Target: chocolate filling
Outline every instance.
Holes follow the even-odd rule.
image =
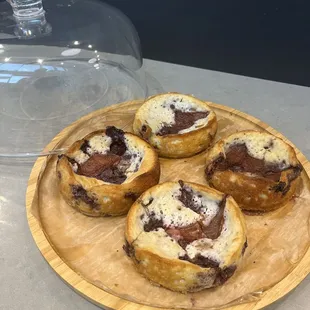
[[[229,147],[228,151],[226,153],[226,157],[222,152],[206,169],[206,178],[210,180],[215,171],[222,171],[229,170],[237,172],[245,172],[252,173],[257,175],[280,183],[271,188],[275,191],[285,193],[289,190],[291,182],[297,178],[300,174],[301,170],[301,166],[284,168],[284,162],[281,164],[271,164],[262,159],[258,159],[253,157],[248,154],[248,150],[245,144],[237,144]],[[280,181],[281,172],[288,169],[292,169],[292,173],[288,177],[288,183]],[[267,149],[271,149],[273,146],[273,142],[264,148]]]
[[[151,136],[152,132],[151,128],[148,125],[144,124],[143,124],[139,132],[141,137],[145,140],[148,141],[149,137]]]
[[[209,224],[208,226],[203,226],[203,231],[207,238],[212,239],[217,239],[220,235],[223,227],[224,221],[224,211],[226,203],[227,195],[225,195],[219,205],[219,209],[217,213],[213,218]]]
[[[129,244],[127,240],[125,240],[125,245],[123,245],[123,249],[129,258],[130,257],[134,257],[135,253],[134,247],[130,244]]]
[[[163,221],[162,219],[158,219],[153,216],[155,215],[153,215],[149,217],[149,221],[148,222],[144,224],[144,230],[145,232],[149,232],[155,230],[159,228],[163,228]]]
[[[162,228],[165,229],[166,233],[173,238],[178,241],[180,245],[184,248],[190,243],[196,240],[204,238],[217,239],[220,235],[223,227],[224,221],[224,210],[225,208],[227,195],[225,195],[219,204],[219,208],[217,213],[208,225],[204,225],[203,221],[199,221],[184,227],[164,227],[162,219],[155,218],[155,213],[148,214],[148,222],[144,224],[144,231],[149,232],[158,228]],[[177,198],[187,207],[197,212],[198,212],[201,207],[194,204],[194,193],[190,188],[185,186],[183,181],[179,181],[181,194]],[[149,202],[145,204],[141,202],[142,206],[146,207],[152,203],[153,199],[152,197]]]
[[[224,212],[226,203],[227,195],[225,195],[219,204],[219,208],[217,213],[208,225],[206,225],[201,221],[182,227],[164,226],[162,218],[156,218],[154,212],[151,213],[147,212],[148,220],[144,225],[144,231],[149,232],[162,227],[170,237],[177,241],[182,248],[185,249],[187,245],[195,241],[203,238],[216,239],[220,236],[224,222]],[[191,188],[185,185],[183,181],[179,181],[181,194],[177,198],[187,207],[197,212],[203,206],[198,206],[194,204],[194,193]],[[219,263],[201,255],[198,255],[191,260],[187,254],[178,258],[182,260],[186,260],[203,267],[218,267]],[[146,203],[140,202],[143,207],[147,208],[152,202],[154,198],[152,198]],[[145,217],[141,217],[142,220]]]
[[[236,265],[232,265],[230,266],[222,269],[218,267],[219,268],[214,268],[215,270],[215,278],[213,284],[214,286],[218,286],[223,284],[232,276],[236,270]],[[193,286],[190,290],[195,291],[204,287],[205,283],[209,283],[210,279],[210,274],[208,273],[201,272],[197,274],[198,281],[197,285]]]
[[[203,256],[200,254],[198,254],[192,259],[191,260],[187,254],[183,255],[185,256],[180,256],[179,259],[181,260],[185,260],[197,265],[198,265],[204,268],[218,268],[219,266],[219,262]]]
[[[218,269],[217,275],[214,282],[214,285],[217,286],[224,284],[235,272],[237,267],[234,265],[228,267],[223,269],[219,268]]]
[[[102,173],[107,169],[111,167],[112,166],[118,166],[116,165],[120,163],[121,157],[117,155],[111,154],[94,154],[84,163],[78,167],[77,173],[88,177],[93,177],[100,178]]]
[[[121,130],[113,126],[106,127],[106,135],[110,137],[112,141],[110,147],[108,154],[93,154],[87,161],[82,164],[78,166],[77,174],[83,175],[89,177],[93,177],[106,182],[114,184],[121,184],[127,179],[126,172],[131,163],[131,155],[125,154],[127,149],[126,145],[124,141],[124,132]],[[89,148],[89,142],[85,141],[82,145],[80,149],[85,153],[87,153],[87,148]],[[68,159],[72,164],[77,163],[72,159]],[[136,171],[139,169],[136,167]]]
[[[98,206],[98,205],[93,198],[89,197],[87,194],[87,192],[82,186],[78,185],[71,185],[72,194],[74,198],[74,199],[83,201],[83,202],[87,204],[91,207],[93,208],[97,208]]]
[[[209,111],[201,112],[194,111],[192,112],[184,112],[180,110],[176,109],[174,105],[170,105],[170,107],[174,112],[174,124],[168,125],[169,124],[164,124],[164,125],[157,134],[158,135],[160,136],[179,133],[180,131],[190,127],[193,126],[196,121],[200,119],[205,118],[209,115]]]
[[[185,183],[181,180],[177,181],[179,182],[181,188],[180,189],[181,194],[177,197],[179,201],[181,201],[184,205],[186,207],[192,210],[197,213],[199,213],[198,212],[202,206],[197,204],[194,199],[194,194],[191,188],[188,187],[183,184]]]
[[[197,222],[184,227],[172,228],[168,228],[166,229],[166,233],[173,238],[180,242],[182,247],[186,247],[186,245],[196,240],[201,239],[206,237],[203,231],[202,226],[200,222]]]
[[[290,190],[291,182],[295,180],[300,174],[302,170],[302,167],[300,166],[296,166],[298,167],[293,167],[289,168],[290,172],[287,175],[287,182],[281,181],[270,188],[270,189],[275,191],[276,192],[281,192],[283,196]]]
[[[124,136],[125,132],[120,129],[115,128],[117,127],[112,126],[108,126],[105,131],[106,135],[110,137],[112,140],[112,142],[110,146],[110,152],[116,155],[121,156],[125,153],[127,149],[126,145],[124,141]]]

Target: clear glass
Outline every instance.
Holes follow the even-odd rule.
[[[22,17],[29,17],[43,12],[43,9],[42,0],[8,0],[12,6],[13,10],[15,16]]]
[[[43,0],[43,9],[40,1],[22,0],[13,0],[9,2],[0,3],[0,153],[0,157],[22,157],[42,155],[43,148],[59,131],[82,116],[102,107],[129,100],[142,99],[152,93],[148,87],[142,65],[142,58],[139,38],[135,29],[127,17],[118,10],[99,1],[89,0]]]

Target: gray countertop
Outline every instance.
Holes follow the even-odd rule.
[[[67,310],[88,309],[99,309],[78,295],[65,284],[61,280],[47,264],[37,248],[29,231],[25,211],[25,195],[28,177],[33,163],[19,163],[0,161],[0,309],[10,310],[47,309]],[[223,104],[240,110],[250,114],[266,122],[289,138],[309,159],[310,155],[310,125],[309,121],[310,109],[308,102],[310,95],[310,88],[274,82],[181,66],[146,60],[145,65],[146,71],[150,74],[149,81],[156,87],[156,82],[152,77],[158,80],[166,91],[176,91],[193,94],[199,98]],[[270,310],[289,310],[310,309],[310,280],[309,276],[291,293],[276,303],[266,308]]]

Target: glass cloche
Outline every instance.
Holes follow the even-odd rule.
[[[100,1],[89,0],[11,0],[7,2],[0,2],[0,157],[24,157],[42,155],[43,148],[59,131],[82,116],[105,106],[129,100],[142,99],[150,94],[142,66],[142,59],[139,38],[135,29],[127,17],[118,10]]]

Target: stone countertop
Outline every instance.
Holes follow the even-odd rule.
[[[94,310],[98,308],[78,295],[59,278],[44,260],[36,246],[29,230],[25,212],[25,197],[27,182],[33,162],[10,162],[5,160],[0,162],[0,305],[0,309],[9,310],[26,310],[31,309],[56,310]],[[175,91],[192,94],[199,98],[229,106],[250,114],[269,124],[287,137],[309,158],[310,154],[310,106],[307,101],[310,96],[310,88],[286,84],[200,69],[147,60],[144,61],[150,84],[156,88],[156,80],[160,82],[165,91]],[[310,309],[310,278],[308,277],[298,287],[285,297],[267,308],[269,310],[293,310]]]

